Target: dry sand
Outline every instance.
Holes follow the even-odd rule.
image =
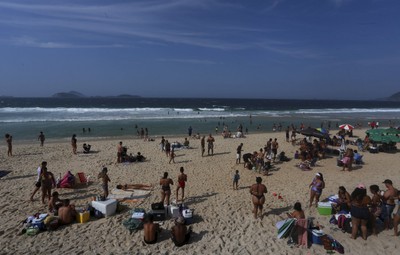
[[[266,216],[262,219],[254,219],[251,212],[252,206],[249,186],[255,182],[255,178],[258,174],[235,164],[236,148],[242,141],[244,153],[258,150],[263,147],[267,139],[277,137],[280,145],[279,151],[284,151],[291,158],[298,147],[284,141],[284,132],[275,133],[251,134],[242,139],[225,139],[216,135],[215,156],[201,157],[200,148],[200,140],[189,140],[193,149],[180,150],[176,152],[175,164],[168,164],[168,159],[159,149],[160,137],[153,142],[146,142],[138,139],[122,140],[128,148],[128,153],[135,153],[139,151],[149,159],[146,163],[116,164],[116,149],[119,139],[82,141],[78,139],[78,150],[84,142],[89,142],[92,146],[93,153],[73,155],[69,142],[63,141],[46,142],[43,148],[37,143],[14,144],[14,157],[7,157],[5,143],[0,149],[0,170],[8,170],[12,172],[0,179],[1,196],[0,201],[0,254],[158,254],[325,254],[323,246],[313,245],[308,249],[290,248],[286,243],[287,239],[277,239],[276,222],[286,217],[286,212],[292,211],[292,205],[298,200],[306,207],[309,197],[309,184],[317,171],[323,173],[326,181],[326,187],[322,195],[322,199],[336,193],[339,186],[344,185],[350,193],[358,183],[363,182],[366,186],[377,184],[384,190],[383,180],[387,178],[392,179],[394,186],[400,187],[400,177],[399,173],[400,157],[396,154],[381,153],[377,154],[364,153],[365,164],[351,172],[342,172],[336,165],[336,158],[332,157],[319,161],[317,166],[311,171],[302,171],[294,166],[299,162],[295,160],[276,165],[277,171],[273,171],[269,177],[263,176],[263,182],[267,187],[269,192],[266,197]],[[120,184],[131,183],[153,183],[156,187],[151,195],[138,206],[149,210],[151,204],[160,200],[160,189],[158,183],[164,171],[168,171],[175,182],[181,165],[189,177],[186,190],[186,204],[195,210],[194,234],[189,244],[179,248],[174,247],[167,230],[162,232],[158,243],[154,245],[144,245],[142,231],[130,235],[121,222],[130,216],[128,211],[103,219],[93,219],[88,223],[72,225],[60,228],[56,231],[43,232],[33,237],[20,234],[22,227],[21,221],[36,212],[46,212],[47,208],[40,201],[40,193],[36,194],[34,203],[28,201],[36,179],[36,170],[42,160],[48,161],[48,169],[57,176],[70,170],[74,173],[83,172],[91,176],[96,176],[103,166],[108,166],[111,182],[110,187]],[[320,216],[315,208],[305,210],[306,216],[314,217],[314,223],[318,222],[324,226],[324,231],[333,236],[344,245],[346,254],[397,254],[400,247],[400,237],[393,237],[393,231],[379,231],[378,236],[369,236],[367,242],[359,238],[353,240],[329,223],[329,216]],[[97,178],[92,178],[93,184],[76,189],[57,189],[61,198],[70,198],[77,206],[86,204],[92,197],[102,192]],[[240,172],[240,190],[232,190],[232,176],[237,168]],[[171,220],[167,220],[162,227],[168,229],[174,224]],[[183,141],[183,137],[167,138],[171,141]],[[364,136],[364,130],[356,130],[355,135]],[[279,193],[284,200],[277,199],[272,193]]]

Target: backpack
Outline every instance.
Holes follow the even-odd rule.
[[[348,218],[344,215],[340,215],[338,218],[338,228],[339,226],[340,230],[341,228],[343,233],[347,232],[347,233],[351,232],[351,225],[350,227],[351,218]]]

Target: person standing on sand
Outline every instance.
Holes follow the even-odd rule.
[[[103,195],[105,199],[107,198],[109,193],[108,188],[108,183],[111,181],[107,173],[108,171],[109,170],[105,167],[103,167],[102,171],[99,173],[98,178],[100,178],[102,182],[101,186],[103,190],[104,194],[103,192],[104,195]]]
[[[35,184],[35,188],[31,195],[30,200],[33,201],[33,198],[36,193],[41,187],[41,179],[40,181],[41,173],[42,169],[47,167],[47,162],[45,161],[43,161],[39,167],[37,169],[37,179]]]
[[[244,143],[240,143],[240,144],[237,148],[237,152],[236,157],[237,155],[236,160],[236,164],[240,164],[241,162],[241,155],[243,144]]]
[[[170,157],[169,164],[172,162],[175,163],[174,159],[176,155],[175,156],[174,148],[172,148],[170,153]]]
[[[160,144],[161,150],[163,153],[165,150],[165,146],[164,148],[166,140],[165,139],[163,135],[161,138],[161,140]]]
[[[277,138],[275,138],[273,142],[271,144],[271,150],[273,154],[273,161],[274,163],[277,155],[277,152],[279,145],[277,141]]]
[[[205,148],[205,136],[202,136],[200,143],[201,141],[201,150],[202,158],[204,156]]]
[[[171,189],[170,185],[173,185],[173,182],[171,178],[168,178],[168,172],[164,172],[163,179],[162,177],[160,181],[161,189],[161,203],[165,204],[165,200],[167,201],[167,205],[169,205],[170,197],[171,193]]]
[[[38,139],[40,142],[40,146],[43,147],[45,139],[45,137],[42,131],[40,131],[40,135],[39,133]]]
[[[122,161],[123,147],[122,144],[123,144],[122,141],[120,141],[117,147],[117,163],[122,163]]]
[[[7,154],[8,156],[12,156],[12,137],[11,135],[7,133],[6,135],[5,133],[5,139],[8,147]]]
[[[53,174],[52,173],[47,171],[47,167],[43,167],[41,170],[40,179],[41,183],[42,195],[42,203],[45,204],[45,202],[44,200],[46,196],[47,195],[49,202],[51,198],[51,190],[56,187],[56,182]]]
[[[77,143],[76,134],[73,134],[71,139],[71,143],[73,152],[73,154],[77,154]]]
[[[171,151],[171,145],[168,140],[165,140],[165,152],[167,157],[170,157]]]
[[[319,200],[319,199],[322,193],[322,191],[325,187],[325,184],[322,173],[318,173],[320,172],[316,173],[315,177],[312,182],[309,186],[311,188],[310,192],[310,196],[309,207],[311,207],[314,200],[315,197],[315,205],[317,208]]]
[[[187,176],[184,172],[184,168],[182,167],[180,167],[180,174],[178,176],[178,185],[176,189],[176,200],[179,201],[178,197],[178,193],[179,189],[182,189],[182,193],[181,200],[182,202],[184,198],[184,196],[185,185],[187,181]]]
[[[193,130],[191,126],[189,126],[188,130],[188,134],[189,138],[189,140],[192,135],[192,130]]]
[[[210,155],[210,150],[211,152],[211,156],[213,156],[213,152],[215,139],[213,138],[211,134],[210,133],[208,139],[207,137],[208,149],[208,155]]]
[[[238,183],[240,178],[239,171],[240,170],[236,170],[234,175],[233,178],[233,188],[234,190],[238,190]]]
[[[392,222],[392,214],[395,207],[395,200],[398,195],[398,190],[393,187],[393,184],[391,180],[387,179],[382,183],[384,183],[387,189],[383,194],[382,197],[383,202],[382,207],[382,212],[381,216],[384,220],[384,222],[385,230],[389,230],[390,227]]]
[[[261,220],[263,216],[262,213],[263,205],[265,202],[265,198],[264,194],[267,193],[267,187],[263,184],[262,183],[262,178],[260,177],[256,177],[256,184],[253,184],[250,189],[250,193],[252,196],[252,200],[254,207],[253,212],[255,220],[259,214]]]

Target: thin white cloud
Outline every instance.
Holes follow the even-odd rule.
[[[234,3],[215,0],[200,1],[196,0],[156,0],[154,1],[116,2],[110,4],[96,5],[64,3],[60,4],[54,4],[50,1],[41,4],[5,2],[0,2],[0,8],[11,10],[10,14],[4,10],[0,18],[0,27],[12,27],[14,32],[20,28],[29,28],[33,31],[41,31],[37,35],[33,33],[31,41],[24,39],[24,35],[15,35],[10,41],[13,45],[46,48],[71,48],[118,47],[146,42],[156,45],[177,44],[223,50],[240,50],[257,48],[294,57],[316,57],[309,50],[299,49],[295,46],[284,42],[266,41],[260,38],[260,33],[265,34],[272,31],[267,28],[225,25],[215,24],[204,25],[196,19],[186,23],[171,18],[175,13],[179,14],[182,11],[198,11],[197,9],[209,11],[215,11],[219,9],[237,11],[244,7]],[[93,34],[107,41],[97,45],[87,40],[88,34]],[[55,32],[63,33],[62,42],[57,42],[44,37]],[[274,8],[284,0],[273,0],[270,4]],[[224,27],[230,32],[224,32]]]
[[[201,64],[212,65],[217,64],[217,62],[208,60],[194,59],[182,59],[164,58],[159,58],[161,59],[157,59],[157,61],[162,62],[168,62],[183,63],[188,64],[186,63],[193,64]]]

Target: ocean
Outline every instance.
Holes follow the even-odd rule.
[[[93,138],[118,137],[136,137],[137,131],[143,128],[148,128],[150,137],[156,138],[160,136],[181,135],[187,134],[190,125],[193,129],[193,133],[203,134],[214,133],[217,126],[220,132],[225,124],[233,133],[240,124],[250,132],[272,132],[273,125],[282,126],[282,130],[292,124],[299,127],[302,122],[305,126],[330,128],[335,129],[338,124],[348,123],[354,125],[359,124],[366,128],[368,121],[379,121],[381,126],[400,125],[400,102],[382,101],[349,101],[327,100],[297,100],[275,99],[221,99],[199,98],[51,98],[0,98],[0,134],[10,133],[15,141],[36,141],[40,131],[44,132],[46,139],[70,139],[72,134],[76,134],[80,140]]]

